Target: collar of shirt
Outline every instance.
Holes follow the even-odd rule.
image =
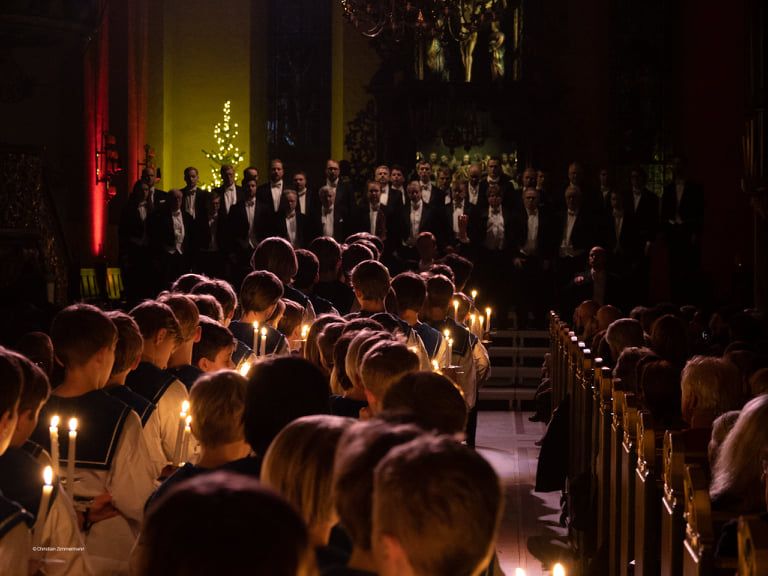
[[[568,210],[567,213],[568,216],[571,217],[576,217],[577,215],[577,211],[572,210]]]
[[[528,211],[528,218],[537,217],[538,215],[538,211],[536,210],[532,211]]]
[[[283,181],[281,180],[280,180],[276,182],[270,182],[270,185],[272,189],[278,188],[281,189],[283,185]]]
[[[325,216],[332,214],[334,209],[334,207],[333,205],[329,207],[330,208],[323,206],[322,209],[322,214]]]

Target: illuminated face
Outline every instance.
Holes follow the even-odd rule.
[[[379,203],[381,193],[381,189],[380,185],[376,182],[370,182],[367,187],[367,193],[369,202],[371,206],[377,206]]]
[[[329,181],[334,182],[338,179],[340,172],[339,164],[334,160],[328,160],[326,167],[326,176]]]
[[[230,167],[226,167],[221,169],[221,176],[224,188],[228,187],[233,186],[235,179],[234,169]]]
[[[610,196],[610,204],[612,209],[616,211],[623,211],[623,203],[622,198],[618,192],[612,192]]]
[[[258,171],[256,168],[250,167],[252,168],[247,168],[244,172],[244,179],[247,180],[252,179],[258,181]]]
[[[190,189],[193,189],[197,187],[199,179],[198,171],[193,168],[189,168],[191,169],[186,170],[184,177],[185,182]]]
[[[386,166],[380,166],[375,170],[374,179],[378,182],[383,186],[388,185],[390,178],[390,169]]]
[[[327,186],[323,186],[319,191],[320,199],[322,204],[325,208],[330,209],[333,205],[335,200],[336,190]]]
[[[590,250],[589,255],[588,261],[590,268],[593,268],[597,270],[601,270],[605,268],[606,260],[606,252],[603,248],[599,247],[595,247]]]
[[[155,184],[157,180],[156,176],[156,172],[154,168],[150,167],[146,167],[142,172],[142,181],[151,189]]]
[[[404,176],[402,172],[398,169],[392,169],[390,176],[390,181],[392,185],[397,188],[402,188],[404,181]]]
[[[443,190],[447,190],[449,187],[451,175],[449,170],[442,169],[438,172],[437,183],[437,187]]]
[[[294,176],[293,180],[296,187],[298,191],[303,191],[306,187],[306,175],[299,173]]]
[[[490,176],[495,179],[499,177],[501,173],[501,167],[499,161],[495,159],[490,159],[487,164],[489,173]]]
[[[453,184],[452,191],[452,198],[455,203],[459,204],[463,203],[466,196],[466,185],[462,182],[457,182]]]
[[[481,170],[479,166],[475,164],[470,166],[468,173],[471,182],[475,187],[479,183],[481,176]]]
[[[581,193],[579,188],[575,186],[570,186],[566,189],[565,196],[565,201],[567,209],[573,211],[578,210],[580,206],[581,197]]]
[[[418,165],[418,174],[421,181],[426,183],[431,179],[432,171],[431,166],[428,162],[424,162]]]
[[[500,190],[496,187],[489,187],[488,194],[488,203],[491,208],[496,209],[501,206],[502,198]]]
[[[282,162],[278,160],[273,160],[270,165],[270,178],[272,182],[278,182],[283,179],[284,171]]]
[[[288,213],[290,214],[295,212],[297,204],[297,196],[294,192],[285,193],[285,197],[288,209]]]
[[[214,372],[219,370],[234,369],[235,365],[232,359],[232,355],[235,349],[234,345],[220,349],[209,365],[207,372]]]
[[[546,173],[543,171],[538,171],[537,174],[536,181],[536,185],[537,189],[544,189],[546,184]]]

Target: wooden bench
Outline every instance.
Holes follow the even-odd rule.
[[[743,516],[739,518],[738,537],[738,576],[762,576],[768,573],[768,523],[759,517]]]
[[[610,496],[611,450],[611,428],[613,419],[612,380],[611,370],[604,366],[598,375],[599,395],[600,402],[596,428],[597,438],[597,453],[595,469],[597,505],[597,529],[596,544],[597,550],[603,552],[603,556],[595,559],[600,564],[607,564],[611,530],[610,511],[611,507]],[[599,566],[598,573],[604,573],[599,568],[604,566]]]
[[[663,432],[655,429],[652,414],[641,409],[637,424],[637,462],[635,470],[635,520],[634,537],[635,563],[634,576],[656,576],[659,572],[660,497],[663,492],[662,472],[663,468],[662,460]]]
[[[624,396],[626,392],[617,388],[619,381],[615,380],[613,384],[612,401],[612,416],[609,445],[610,455],[610,475],[607,489],[609,494],[609,519],[608,564],[608,574],[619,574],[620,569],[621,525],[621,472],[622,446],[624,433],[623,426],[623,410],[626,405]]]
[[[620,499],[621,503],[620,516],[620,525],[619,576],[627,576],[631,574],[634,558],[634,525],[636,508],[635,495],[635,483],[634,479],[637,460],[637,424],[639,417],[639,402],[634,394],[627,392],[623,396],[622,415],[623,438],[621,447],[620,480]]]

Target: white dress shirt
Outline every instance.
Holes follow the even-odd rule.
[[[143,201],[138,204],[138,213],[140,218],[142,222],[146,222],[147,212],[147,201]]]
[[[432,186],[431,182],[427,183],[428,184],[421,183],[422,199],[425,203],[429,204],[431,199],[432,190]]]
[[[370,228],[369,232],[373,235],[377,235],[377,226],[378,210],[378,206],[374,207],[372,205],[369,209],[369,216]]]
[[[300,192],[297,192],[298,198],[298,203],[299,211],[306,216],[307,212],[306,204],[307,202],[307,191],[306,189]]]
[[[571,236],[572,232],[578,213],[577,211],[573,211],[569,210],[567,214],[566,227],[561,246],[561,248],[572,249]]]
[[[321,220],[322,224],[323,234],[324,236],[333,237],[334,233],[334,207],[332,206],[328,209],[322,208]]]
[[[637,211],[642,194],[641,190],[634,191],[633,189],[633,202],[634,210]]]
[[[257,245],[255,235],[254,225],[255,215],[255,199],[248,199],[245,203],[245,209],[248,222],[249,234],[248,233],[250,247],[254,248]]]
[[[459,205],[454,203],[452,213],[452,228],[455,236],[458,238],[460,233],[459,220],[460,216],[464,214],[464,208],[463,204]]]
[[[479,190],[480,186],[479,182],[475,187],[469,181],[467,185],[468,199],[469,203],[476,206],[478,202],[479,198]]]
[[[615,235],[617,243],[619,242],[623,224],[623,213],[614,211],[613,215],[614,219]]]
[[[380,199],[379,201],[381,205],[386,206],[387,206],[389,193],[389,186],[387,185],[381,189]]]
[[[527,238],[523,249],[526,254],[531,255],[535,254],[537,251],[537,243],[539,223],[539,217],[538,210],[534,212],[529,212],[527,218]]]
[[[234,184],[229,187],[225,189],[223,194],[225,209],[225,213],[229,213],[232,205],[236,204],[237,200],[236,186]]]
[[[297,219],[295,213],[285,218],[286,226],[288,237],[290,243],[295,246],[297,241]]]
[[[503,248],[505,239],[504,220],[502,211],[498,209],[489,208],[486,235],[486,247],[490,250],[500,250]]]
[[[197,191],[196,189],[187,192],[184,197],[183,202],[184,200],[183,207],[184,211],[195,217],[195,199]]]
[[[410,238],[414,243],[417,237],[421,230],[420,229],[422,215],[423,209],[423,202],[419,202],[418,206],[414,208],[413,204],[411,202],[409,218],[410,216]]]
[[[182,213],[180,209],[172,214],[172,218],[174,234],[174,240],[175,246],[173,250],[169,250],[169,253],[173,254],[174,252],[183,253],[183,244],[185,236],[185,231]]]
[[[273,202],[274,211],[278,212],[279,210],[283,187],[283,181],[281,180],[277,182],[271,182],[270,185]]]

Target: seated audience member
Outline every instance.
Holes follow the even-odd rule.
[[[42,368],[48,378],[52,378],[54,367],[54,359],[53,346],[49,336],[42,332],[30,332],[23,335],[16,345],[15,350]]]
[[[642,347],[644,343],[644,336],[641,324],[637,321],[629,318],[620,318],[610,323],[605,332],[604,339],[609,349],[609,359],[598,350],[594,351],[601,355],[606,365],[615,365],[624,350],[629,347]]]
[[[266,339],[265,343],[259,333],[258,338],[259,350],[252,351],[258,356],[269,355],[283,355],[288,353],[288,343],[284,335],[271,326],[268,322],[283,295],[283,285],[276,275],[271,272],[262,270],[253,272],[247,275],[242,284],[240,294],[241,317],[239,321],[234,321],[229,325],[229,329],[238,340],[249,345],[254,343],[254,322],[258,323],[257,330],[266,330]]]
[[[437,241],[435,236],[432,232],[424,231],[420,232],[415,242],[416,255],[418,256],[418,260],[409,263],[409,267],[413,270],[419,272],[427,272],[435,263],[435,259],[437,255],[438,249]]]
[[[700,356],[695,356],[686,363],[681,375],[681,414],[683,419],[690,428],[710,428],[715,419],[725,412],[740,408],[741,381],[738,371],[734,365],[720,358]]]
[[[285,309],[276,328],[280,333],[284,334],[288,342],[289,350],[295,353],[300,353],[302,344],[301,339],[302,327],[306,325],[302,323],[304,309],[296,302],[289,300],[282,300],[285,305]]]
[[[28,439],[37,426],[39,411],[49,397],[50,389],[48,378],[41,368],[25,357],[7,352],[17,361],[23,377],[23,386],[18,405],[18,418],[8,450],[0,456],[0,503],[4,497],[21,505],[36,518],[41,514],[40,506],[44,467],[52,465],[50,455],[38,445]],[[41,554],[35,557],[46,566],[45,573],[53,575],[88,575],[92,573],[80,528],[70,496],[61,487],[55,477],[55,488],[45,512],[45,523],[40,526],[39,545],[45,547]],[[4,553],[2,546],[0,538],[0,552]]]
[[[261,479],[263,483],[285,498],[299,512],[308,528],[311,545],[316,549],[319,568],[347,562],[348,554],[329,546],[332,528],[339,522],[332,498],[332,484],[335,455],[338,442],[342,434],[355,422],[351,419],[327,415],[315,415],[300,418],[287,425],[274,439],[264,457]]]
[[[762,394],[768,393],[768,368],[763,368],[756,371],[749,379],[749,387],[752,397],[756,397]]]
[[[376,567],[371,548],[373,494],[373,483],[374,471],[377,465],[393,447],[409,442],[425,432],[414,424],[391,424],[375,419],[367,421],[356,423],[346,430],[339,441],[335,458],[333,478],[333,500],[341,526],[352,542],[352,552],[347,564],[334,567],[325,571],[326,576],[372,576],[376,574]]]
[[[395,295],[396,311],[397,315],[411,326],[421,339],[430,362],[436,361],[440,364],[447,351],[447,343],[440,332],[429,325],[420,321],[418,316],[424,305],[427,296],[426,281],[420,276],[411,272],[405,272],[397,275],[392,281],[391,286]]]
[[[135,573],[147,576],[186,576],[192,574],[218,574],[222,576],[233,576],[239,574],[263,574],[293,576],[310,576],[314,570],[314,559],[306,528],[301,518],[291,505],[252,478],[225,471],[218,471],[178,484],[149,509],[135,561]]]
[[[608,304],[600,307],[597,312],[595,317],[596,321],[596,327],[597,331],[589,343],[587,341],[587,346],[596,353],[601,350],[601,345],[604,339],[606,331],[611,323],[622,318],[621,310],[612,305]]]
[[[688,358],[687,329],[683,320],[670,314],[666,314],[657,319],[652,326],[650,334],[650,346],[654,351],[658,355],[669,362],[680,371]]]
[[[32,553],[32,540],[31,529],[34,523],[34,517],[17,503],[0,493],[0,545],[0,573],[12,576],[28,576]],[[23,373],[17,358],[13,356],[4,348],[0,347],[0,409],[0,455],[4,454],[8,448],[16,428],[18,417],[18,407],[24,383]]]
[[[500,481],[490,464],[473,450],[445,436],[435,437],[425,436],[403,445],[392,448],[376,467],[373,485],[372,545],[379,576],[480,575],[492,559],[503,507],[503,499]]]
[[[370,412],[374,416],[382,410],[381,403],[389,387],[406,374],[418,371],[419,365],[418,356],[404,345],[394,342],[380,342],[368,350],[362,358],[360,374]]]
[[[201,328],[200,340],[193,346],[192,361],[194,365],[202,374],[234,369],[235,365],[232,357],[235,349],[235,339],[230,330],[218,323],[202,315],[198,321]]]
[[[144,337],[140,364],[126,376],[125,385],[157,406],[163,450],[167,461],[171,461],[178,434],[179,413],[183,402],[188,399],[187,389],[173,374],[166,371],[168,361],[180,338],[180,328],[177,320],[169,306],[153,301],[146,301],[134,308],[130,313]]]
[[[712,424],[712,432],[710,441],[708,445],[708,461],[710,469],[713,468],[721,447],[727,436],[733,428],[740,414],[740,410],[732,410],[722,414],[716,418]]]
[[[59,415],[63,424],[75,416],[80,423],[75,461],[79,482],[74,484],[73,499],[90,502],[99,521],[94,521],[86,536],[86,545],[95,572],[124,571],[142,518],[143,505],[152,490],[155,476],[138,415],[124,403],[104,392],[113,365],[117,331],[112,321],[99,309],[86,304],[75,304],[56,314],[51,327],[51,336],[56,356],[66,369],[64,379],[41,410],[38,425],[32,439],[45,446],[50,446],[49,426],[52,416]],[[61,459],[67,459],[67,444],[60,441]],[[175,426],[177,426],[180,403],[175,408]],[[185,399],[186,390],[179,383]],[[62,477],[67,474],[62,466]],[[84,517],[90,518],[90,510]]]
[[[269,445],[282,428],[299,417],[317,414],[328,414],[330,389],[326,378],[319,368],[303,359],[291,356],[270,358],[255,365],[250,374],[246,396],[245,409],[243,418],[246,439],[257,456],[263,457]]]
[[[415,423],[425,430],[432,430],[438,433],[456,436],[463,440],[466,427],[468,411],[461,389],[452,381],[441,374],[430,372],[417,372],[407,374],[388,387],[381,402],[381,408],[384,413],[396,413],[405,412],[413,415]]]
[[[319,267],[319,279],[314,288],[314,293],[331,302],[340,314],[344,315],[350,312],[354,299],[354,295],[350,287],[340,280],[342,251],[338,242],[331,237],[319,237],[312,241],[309,248],[311,252],[315,254],[318,259]]]
[[[661,429],[665,428],[676,429],[683,427],[681,412],[681,391],[679,371],[672,363],[653,355],[641,359],[637,368],[638,388],[641,398],[646,407],[652,414],[655,426]]]
[[[295,252],[297,263],[297,271],[293,281],[293,287],[302,292],[309,300],[312,304],[317,315],[331,313],[338,314],[332,303],[314,292],[314,288],[319,281],[319,261],[316,255],[308,250],[298,248]]]
[[[181,341],[170,357],[168,363],[168,371],[176,376],[185,386],[189,390],[201,373],[192,364],[192,350],[194,343],[200,339],[199,312],[193,301],[184,294],[162,294],[157,301],[166,304],[170,307],[179,323]]]
[[[768,395],[763,394],[753,399],[744,406],[734,426],[723,442],[712,470],[712,478],[710,486],[710,494],[713,510],[724,511],[734,515],[759,513],[764,511],[766,506],[761,478],[762,473],[761,458],[768,450],[768,428],[765,424],[768,418]]]
[[[279,279],[283,286],[283,298],[294,301],[303,307],[303,323],[311,323],[315,317],[315,311],[311,302],[307,296],[292,286],[293,281],[298,271],[297,259],[292,246],[286,239],[275,237],[270,237],[261,241],[255,249],[251,258],[251,265],[254,271],[265,270],[271,272]]]
[[[318,340],[320,335],[326,326],[332,323],[347,323],[343,318],[330,314],[318,316],[310,327],[305,344],[303,357],[311,363],[319,368],[327,374],[326,369],[320,356],[320,350],[318,346]]]
[[[353,269],[362,262],[376,260],[372,250],[362,243],[348,244],[343,249],[341,259],[341,271],[343,280],[346,284],[351,286],[351,277]]]
[[[113,311],[106,314],[116,327],[118,336],[115,348],[113,367],[104,391],[108,394],[115,397],[126,404],[136,412],[141,421],[149,456],[155,471],[155,476],[159,476],[167,461],[162,444],[161,424],[157,406],[125,385],[126,379],[129,373],[137,368],[140,362],[143,348],[143,339],[139,328],[135,321],[128,315],[119,311]]]
[[[317,340],[317,347],[318,347],[321,366],[326,372],[330,373],[335,365],[334,356],[334,351],[335,345],[341,335],[346,323],[340,322],[326,324]]]
[[[195,303],[200,316],[206,316],[220,323],[224,323],[224,316],[222,307],[214,297],[208,294],[193,294],[188,297]]]
[[[157,488],[147,503],[149,507],[180,482],[199,475],[216,470],[238,471],[253,465],[248,458],[251,452],[250,445],[245,441],[242,420],[244,409],[247,382],[244,377],[231,370],[221,370],[203,376],[197,380],[190,393],[191,434],[200,442],[200,455],[197,464],[185,462]]]
[[[620,380],[622,390],[640,393],[639,387],[638,368],[646,358],[659,359],[650,348],[630,346],[624,349],[619,356],[613,369],[613,377]]]
[[[575,308],[573,316],[573,329],[581,341],[590,341],[597,331],[597,325],[596,314],[600,307],[598,303],[593,300],[585,300]]]

